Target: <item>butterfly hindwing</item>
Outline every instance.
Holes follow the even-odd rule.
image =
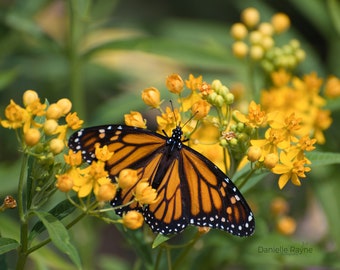
[[[188,225],[203,226],[220,229],[239,236],[252,235],[255,226],[253,214],[242,195],[228,177],[209,160],[194,150],[182,144],[180,140],[181,129],[177,126],[177,133],[171,137],[166,137],[148,130],[121,125],[109,125],[83,129],[72,135],[69,141],[70,148],[76,151],[82,151],[83,158],[90,164],[95,158],[94,153],[96,144],[102,147],[106,145],[114,154],[110,160],[106,162],[106,168],[113,182],[122,169],[128,168],[137,170],[139,180],[147,178],[151,186],[157,190],[159,201],[143,208],[134,203],[115,211],[120,215],[129,210],[136,209],[142,212],[146,221],[154,232],[165,234],[179,233]],[[114,207],[130,202],[133,198],[133,186],[128,190],[120,190],[111,202]]]

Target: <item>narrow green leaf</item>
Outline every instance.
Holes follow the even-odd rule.
[[[65,217],[72,213],[76,208],[75,206],[70,203],[66,198],[65,200],[61,202],[49,211],[50,215],[51,214],[59,220],[61,220]],[[30,233],[29,237],[29,241],[31,241],[38,235],[45,231],[46,229],[42,221],[38,221],[33,227]],[[75,195],[72,199],[75,201],[79,198]]]
[[[172,238],[172,236],[167,236],[160,234],[158,234],[154,240],[152,245],[152,249],[153,248],[159,247],[158,246]]]
[[[306,154],[307,158],[312,162],[312,165],[313,167],[318,166],[322,166],[335,164],[339,164],[340,162],[340,153],[323,152],[319,152],[315,151],[317,152],[311,152]]]
[[[80,269],[82,268],[78,252],[76,248],[72,244],[67,230],[63,224],[55,217],[49,213],[43,212],[34,211],[34,214],[38,216],[38,217],[42,222],[46,228],[53,243],[58,249],[68,255],[75,265]]]
[[[329,13],[330,13],[333,24],[336,30],[338,35],[340,35],[340,16],[339,18],[340,10],[340,2],[337,0],[329,0],[327,1],[328,7]]]
[[[0,237],[0,254],[3,254],[12,250],[17,249],[20,244],[14,239],[8,238],[4,238]]]

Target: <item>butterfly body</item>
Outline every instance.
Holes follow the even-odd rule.
[[[69,147],[75,151],[82,151],[83,158],[90,164],[95,158],[94,153],[96,144],[102,146],[107,145],[110,151],[114,152],[112,158],[106,162],[106,168],[113,182],[122,169],[128,168],[137,170],[139,180],[147,178],[151,186],[156,189],[159,197],[156,203],[142,207],[137,203],[133,203],[127,206],[119,208],[116,212],[120,215],[132,209],[136,209],[142,213],[146,221],[154,232],[165,234],[179,233],[189,225],[221,229],[238,236],[248,236],[253,233],[255,226],[254,217],[246,201],[233,183],[218,167],[198,152],[183,144],[182,139],[182,129],[178,126],[174,129],[171,136],[165,136],[143,129],[121,125],[109,125],[83,129],[73,134],[69,141]],[[120,190],[111,203],[113,207],[125,204],[133,200],[133,188],[126,190]]]

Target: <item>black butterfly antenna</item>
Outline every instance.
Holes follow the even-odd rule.
[[[182,126],[181,125],[180,121],[178,124],[178,126],[181,126],[181,127],[182,128],[188,124],[195,116],[198,112],[197,110]],[[174,108],[172,100],[169,100],[173,114],[175,121],[175,122],[177,126],[177,121]]]

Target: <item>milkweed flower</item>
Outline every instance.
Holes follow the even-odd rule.
[[[173,130],[180,121],[181,121],[181,117],[177,108],[176,107],[173,111],[170,107],[166,107],[165,112],[160,115],[162,116],[157,116],[156,119],[158,126],[158,132],[163,134],[163,129],[167,134],[171,134],[172,128]]]
[[[251,7],[244,9],[241,14],[241,18],[245,25],[246,25],[251,28],[255,26],[260,20],[260,15],[259,11],[255,8]]]
[[[123,225],[127,228],[134,230],[138,229],[138,228],[142,227],[143,223],[144,223],[144,219],[143,215],[139,212],[135,210],[131,210],[124,214],[123,213],[122,221]]]
[[[271,19],[271,24],[272,24],[274,29],[276,33],[281,33],[287,30],[290,26],[290,18],[284,13],[277,13],[273,15]]]
[[[123,189],[128,189],[136,185],[136,184],[138,180],[137,170],[128,169],[125,169],[121,170],[116,180],[118,182],[119,188]]]
[[[29,115],[27,111],[23,108],[18,105],[12,100],[10,100],[10,104],[6,107],[5,112],[5,116],[7,119],[1,121],[1,125],[5,128],[9,128],[14,129],[21,128],[28,121],[29,117]],[[26,131],[28,128],[27,126]]]
[[[73,179],[70,173],[66,173],[68,174],[56,175],[57,180],[56,187],[62,192],[66,192],[64,193],[71,191],[73,187]]]
[[[295,232],[297,225],[295,219],[291,217],[287,216],[280,217],[277,223],[277,229],[281,234],[286,235],[291,235]]]
[[[198,120],[203,118],[207,116],[210,110],[211,105],[205,100],[201,100],[196,102],[192,105],[191,111],[194,116],[194,118]]]
[[[159,108],[161,103],[160,98],[160,93],[158,89],[154,87],[150,87],[145,89],[142,91],[142,99],[146,105],[147,105],[153,108]]]
[[[166,86],[170,92],[171,92],[175,94],[179,94],[182,92],[184,85],[183,79],[177,74],[173,74],[169,76],[168,76],[166,80]]]
[[[126,125],[131,126],[142,128],[146,128],[146,120],[144,120],[141,114],[142,113],[140,113],[136,111],[131,111],[130,114],[126,114],[124,115],[125,123]]]
[[[157,191],[151,187],[147,181],[147,179],[143,180],[143,179],[136,185],[135,192],[135,199],[139,204],[143,205],[152,204],[156,202],[157,202]]]
[[[280,163],[275,166],[272,170],[272,172],[276,174],[280,174],[279,180],[278,183],[280,189],[281,189],[286,185],[289,180],[291,180],[293,184],[299,186],[301,185],[300,178],[304,178],[306,177],[305,173],[310,171],[312,169],[304,166],[307,164],[307,160],[303,159],[297,160],[294,152],[289,152],[287,153],[283,151],[280,154]]]

